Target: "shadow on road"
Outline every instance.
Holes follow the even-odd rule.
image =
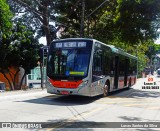
[[[103,122],[87,121],[78,121],[78,120],[70,122],[66,119],[61,119],[56,121],[54,120],[48,120],[46,123],[45,128],[49,128],[54,130],[51,131],[93,131],[98,129],[103,130],[114,131],[112,130],[116,131],[120,130],[121,131],[129,131],[127,130],[136,131],[158,131],[155,129],[156,130],[152,129],[151,128],[151,127],[147,129],[148,128],[141,129],[143,128],[138,128],[138,127],[133,129],[132,127],[132,129],[126,128],[118,129],[121,128],[122,123],[127,125],[128,122],[132,122],[128,124],[140,124],[137,122],[143,122],[138,118],[134,117],[131,119],[128,118],[130,117],[126,118],[128,119],[124,118],[125,121],[127,120],[127,122],[122,121],[123,122]],[[146,121],[149,122],[149,121],[150,120]],[[151,123],[153,123],[152,121]],[[135,121],[136,120],[138,121]]]
[[[51,105],[66,106],[83,105],[91,103],[101,98],[101,96],[92,97],[76,96],[63,96],[55,95],[51,95],[49,96],[43,97],[41,98],[33,99],[22,101],[20,102],[26,102],[30,103],[43,104]]]
[[[40,98],[27,100],[23,101],[19,101],[21,102],[24,102],[40,104],[52,105],[65,106],[72,106],[89,104],[93,102],[102,98],[102,96],[91,97],[77,96],[66,96],[54,95],[50,95],[45,97]],[[119,98],[135,98],[139,99],[150,98],[160,98],[160,92],[148,91],[139,90],[131,88],[132,89],[128,89],[130,90],[125,89],[118,91],[110,93],[109,99]],[[108,97],[104,98],[107,99],[107,98]]]
[[[95,130],[90,128],[94,128],[107,126],[104,124],[106,123],[100,123],[92,121],[82,121],[76,120],[72,121],[68,121],[68,119],[62,119],[58,120],[48,120],[45,124],[44,122],[44,127],[47,128],[53,129],[54,131],[58,130],[59,131],[92,131]]]

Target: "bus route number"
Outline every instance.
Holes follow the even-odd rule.
[[[152,82],[153,80],[153,78],[148,78],[148,82]]]

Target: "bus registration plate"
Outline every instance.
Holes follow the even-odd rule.
[[[69,93],[68,91],[61,91],[61,94],[66,95],[70,94]]]

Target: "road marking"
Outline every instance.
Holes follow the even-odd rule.
[[[124,104],[123,106],[130,107],[139,106],[137,107],[141,106],[139,107],[145,106],[141,103],[139,104]],[[146,103],[145,102],[145,104],[146,104]]]
[[[93,114],[98,111],[105,109],[107,107],[98,107],[100,108],[95,108],[90,111],[87,111],[82,113],[70,118],[63,122],[66,122],[66,123],[69,122],[75,122],[77,120],[83,118],[81,117],[86,117],[92,114]],[[64,124],[53,127],[55,128],[50,128],[45,131],[52,131],[57,128],[64,128],[66,124],[64,123]]]

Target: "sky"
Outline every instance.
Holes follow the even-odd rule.
[[[155,39],[155,44],[160,44],[160,38],[156,40]]]
[[[42,37],[39,39],[39,43],[45,45],[47,45],[46,38],[47,37]]]

